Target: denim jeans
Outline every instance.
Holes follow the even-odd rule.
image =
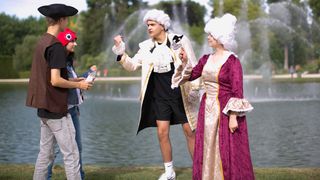
[[[41,128],[40,145],[40,149],[36,163],[34,173],[33,180],[45,180],[47,177],[48,169],[48,165],[51,160],[52,153],[56,144],[58,144],[60,150],[63,155],[65,171],[68,180],[77,180],[81,178],[80,171],[79,157],[79,153],[77,148],[77,144],[75,140],[75,130],[69,113],[68,115],[60,119],[51,119],[41,118]]]
[[[81,179],[83,180],[85,176],[85,174],[82,168],[82,151],[81,134],[80,129],[79,114],[80,116],[79,108],[78,106],[74,106],[74,107],[69,109],[68,112],[70,113],[75,130],[75,139],[78,147],[79,153],[79,157],[80,169]],[[47,180],[51,180],[52,174],[52,170],[55,158],[59,153],[59,148],[55,146],[55,150],[51,152],[50,165],[49,163],[48,170],[48,176]]]

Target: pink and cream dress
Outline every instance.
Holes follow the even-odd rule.
[[[224,57],[213,63],[213,55],[205,55],[200,59],[198,64],[193,68],[188,63],[180,65],[176,70],[172,80],[172,87],[176,87],[187,81],[195,80],[201,76],[204,86],[205,93],[202,97],[198,117],[198,121],[196,131],[196,137],[193,167],[193,179],[196,180],[241,180],[250,180],[254,179],[253,168],[250,155],[246,118],[244,113],[253,109],[251,105],[247,100],[243,98],[243,81],[242,68],[239,60],[232,52],[226,52]],[[232,134],[229,129],[229,115],[230,111],[237,112],[238,129]]]

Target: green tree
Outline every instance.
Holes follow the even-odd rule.
[[[276,34],[271,32],[269,38],[270,38],[269,43],[270,41],[270,48],[269,53],[270,51],[270,57],[273,63],[275,69],[283,69],[284,52],[284,48],[283,42],[280,36]]]
[[[248,2],[248,20],[252,20],[256,19],[261,16],[261,13],[260,4],[255,1],[252,1],[252,0]]]
[[[13,67],[16,71],[21,72],[23,72],[30,71],[31,67],[34,50],[35,47],[38,40],[40,36],[30,35],[26,35],[28,36],[25,36],[22,43],[15,46],[15,53],[13,56]]]
[[[204,18],[206,11],[205,7],[193,1],[188,0],[186,3],[187,11],[187,15],[188,25],[191,26],[204,26]]]
[[[19,76],[17,72],[13,69],[12,60],[12,56],[4,55],[0,55],[0,65],[1,63],[0,70],[0,78],[18,78]]]
[[[107,54],[106,49],[110,44],[111,40],[115,34],[113,34],[121,25],[125,21],[128,16],[140,8],[141,0],[130,0],[126,1],[120,0],[121,1],[113,0],[87,0],[88,7],[87,11],[80,14],[79,35],[78,42],[79,46],[76,53],[78,60],[80,71],[82,71],[88,68],[88,65],[96,64],[100,68],[110,67],[108,58],[114,60],[114,54]],[[137,23],[130,23],[130,26],[135,26]]]
[[[45,18],[40,18],[38,19],[31,16],[25,19],[19,19],[14,16],[10,16],[2,13],[0,15],[0,25],[1,23],[0,30],[1,35],[0,38],[0,60],[2,64],[7,67],[4,69],[0,69],[0,77],[4,78],[7,77],[15,77],[18,75],[12,72],[11,75],[5,75],[9,73],[6,71],[13,71],[13,55],[15,54],[16,46],[22,44],[25,36],[32,35],[37,36],[45,32]],[[22,51],[26,54],[22,54],[19,51],[18,54],[20,53],[20,57],[28,57],[28,51]],[[29,43],[27,48],[33,45]],[[21,46],[17,49],[21,50]],[[19,67],[18,63],[16,67]],[[19,68],[15,70],[20,70]]]
[[[222,5],[221,3],[220,5],[220,1],[213,1],[213,8],[214,10],[212,14],[212,17],[220,16],[224,14],[225,13],[230,13],[236,16],[239,16],[241,8],[242,2],[242,0],[224,0]],[[221,13],[223,14],[218,14]]]
[[[47,27],[46,25],[46,21],[44,17],[38,18],[36,18],[31,16],[25,19],[19,20],[19,29],[16,30],[18,35],[19,34],[21,33],[22,36],[31,35],[35,35],[37,36],[42,34],[45,32],[46,32]]]
[[[313,55],[312,59],[314,59],[318,60],[319,63],[320,61],[320,32],[319,28],[320,16],[320,1],[318,0],[308,0],[310,7],[312,10],[313,17],[313,21],[311,25],[309,37],[309,41],[313,43],[313,51],[312,53]],[[320,66],[318,66],[318,68],[319,70]]]
[[[311,9],[312,9],[312,12],[314,16],[318,21],[319,23],[320,13],[320,1],[318,0],[309,0],[309,4]]]
[[[283,0],[268,0],[267,2],[268,4],[280,2],[285,1]]]
[[[45,32],[46,27],[44,18],[37,19],[33,17],[28,17],[30,18],[20,20],[14,16],[9,16],[1,12],[0,17],[0,25],[1,23],[0,30],[1,34],[0,39],[0,55],[13,55],[14,53],[15,48],[16,44],[20,44],[25,36],[28,35],[39,35]]]
[[[22,35],[16,33],[17,29],[19,29],[19,20],[15,17],[11,17],[3,13],[1,13],[0,16],[0,25],[1,23],[0,30],[1,34],[0,39],[0,55],[7,55],[11,56],[14,52],[15,45],[18,43],[20,43],[22,38],[21,37]]]
[[[314,55],[314,45],[317,41],[317,33],[314,33],[313,25],[308,23],[307,19],[308,17],[306,10],[303,11],[305,5],[299,1],[292,1],[292,3],[281,4],[281,6],[275,5],[277,7],[283,7],[283,13],[280,13],[281,9],[271,10],[269,15],[272,20],[276,20],[281,23],[275,23],[270,25],[269,28],[270,31],[275,34],[276,40],[271,41],[270,47],[277,47],[281,44],[281,50],[285,54],[287,51],[288,55],[288,65],[304,65],[308,63],[309,59],[312,59]],[[284,55],[279,56],[275,49],[270,53],[272,57],[272,61],[276,64],[277,67],[285,67],[284,64],[287,61],[280,63],[279,58],[285,59]]]
[[[236,16],[237,17],[239,17],[241,11],[243,11],[242,7],[244,2],[244,0],[224,0],[222,5],[219,1],[212,0],[211,2],[213,5],[212,18],[223,15],[225,13],[230,13]],[[248,14],[247,12],[248,18],[247,16],[248,20],[252,20],[257,18],[260,17],[260,11],[261,13],[260,6],[261,6],[260,1],[252,0],[248,0],[247,2],[248,10]]]
[[[184,28],[188,30],[190,35],[190,38],[199,44],[201,44],[203,40],[204,30],[203,32],[204,24],[204,16],[206,12],[206,11],[205,7],[200,5],[199,3],[189,0],[187,2],[177,1],[163,1],[159,3],[158,8],[163,10],[169,15],[172,20],[177,20],[174,18],[178,18],[178,20]],[[174,31],[174,27],[172,27],[173,29]]]
[[[109,37],[113,35],[109,33],[112,32],[123,22],[126,17],[139,8],[141,0],[129,0],[125,1],[107,0],[87,0],[88,10],[80,15],[81,21],[81,34],[79,38],[81,45],[80,55],[85,54],[98,54],[105,49],[106,45],[106,37],[111,38]]]

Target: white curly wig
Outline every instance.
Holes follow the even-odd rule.
[[[235,50],[237,47],[237,43],[235,39],[235,27],[237,19],[234,15],[227,13],[220,17],[215,17],[214,19],[210,19],[208,22],[205,26],[204,31],[209,34],[213,36],[217,41],[223,45],[225,49],[230,50]]]
[[[158,23],[164,26],[165,30],[169,30],[168,29],[170,26],[170,17],[168,16],[169,15],[163,12],[165,11],[154,9],[150,10],[146,13],[146,14],[143,19],[144,23],[147,23],[148,20],[156,21]]]

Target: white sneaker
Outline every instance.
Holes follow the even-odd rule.
[[[170,176],[171,177],[167,177],[166,173],[164,173],[160,176],[158,180],[175,180],[176,179],[176,175],[174,171],[173,172]]]

